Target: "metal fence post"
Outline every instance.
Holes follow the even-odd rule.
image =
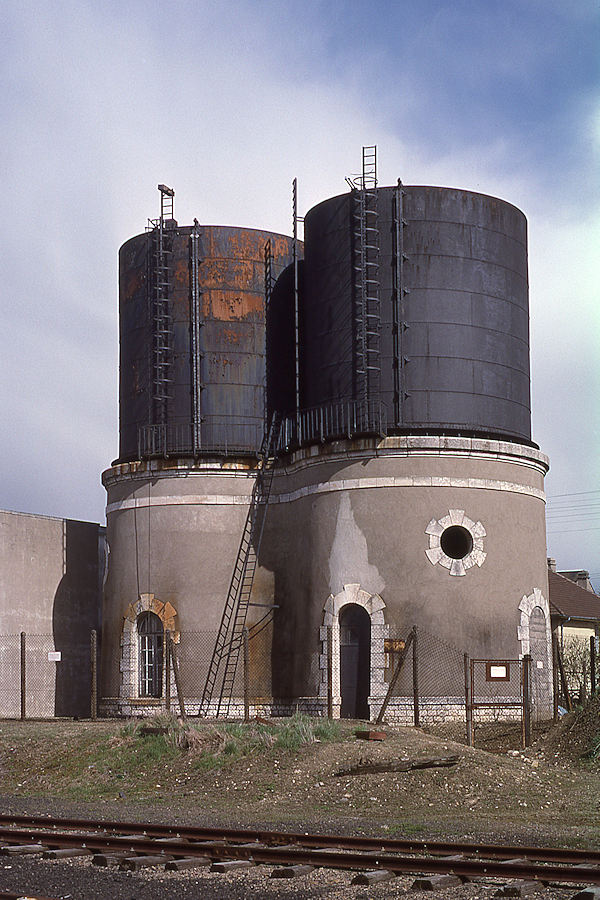
[[[20,716],[21,720],[25,720],[26,716],[26,633],[21,631],[20,636]]]
[[[470,674],[471,665],[469,656],[466,652],[464,655],[464,675],[465,697],[465,711],[466,733],[467,742],[468,746],[473,746],[473,716],[471,690],[471,672]]]
[[[327,629],[327,715],[328,719],[333,719],[333,714],[333,643],[332,626],[328,624]]]
[[[523,658],[523,739],[524,747],[530,746],[531,742],[531,668],[532,659],[530,654],[525,654]]]
[[[418,728],[420,724],[419,707],[419,691],[418,668],[418,642],[417,627],[413,625],[412,657],[413,669],[412,673],[413,681],[413,710],[414,726]]]
[[[553,720],[556,724],[559,718],[558,712],[559,702],[559,674],[558,651],[558,638],[555,632],[552,635],[552,647],[553,669]]]
[[[597,687],[596,678],[596,638],[593,634],[590,638],[590,689],[592,697],[596,692]]]
[[[171,708],[171,632],[167,629],[165,637],[165,702],[166,712],[169,713]]]
[[[249,699],[250,687],[249,656],[249,631],[247,626],[243,626],[243,667],[244,689],[244,722],[248,723],[250,720],[250,703]]]
[[[94,628],[90,635],[90,676],[91,680],[90,685],[90,715],[92,720],[97,720],[97,700],[98,696],[97,687],[98,682],[97,679],[97,632]]]

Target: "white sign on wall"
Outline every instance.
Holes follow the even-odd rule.
[[[49,651],[48,654],[48,661],[51,662],[57,662],[61,661],[61,651]]]

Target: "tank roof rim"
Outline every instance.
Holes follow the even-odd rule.
[[[254,232],[278,238],[285,238],[286,240],[293,241],[293,236],[282,232],[271,231],[271,230],[246,226],[226,225],[215,223],[199,223],[200,230],[206,228],[213,229],[227,229],[233,231]],[[129,243],[146,235],[151,232],[143,231],[135,234],[126,239],[119,247],[119,253]],[[174,231],[180,233],[191,232],[194,227],[193,224],[186,225],[178,224]],[[304,241],[299,241],[299,244],[303,245]]]
[[[506,206],[510,207],[518,213],[527,221],[526,215],[520,208],[510,201],[498,196],[485,193],[480,191],[476,191],[466,188],[453,187],[440,185],[412,184],[402,183],[402,188],[407,189],[424,189],[436,191],[453,192],[480,197],[499,202]],[[349,191],[333,195],[318,202],[307,211],[307,216],[314,210],[326,203],[339,198],[350,196],[352,192]],[[378,185],[377,190],[384,191],[395,190],[398,185]]]

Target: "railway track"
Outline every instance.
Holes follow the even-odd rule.
[[[463,881],[493,878],[524,883],[575,885],[600,885],[600,851],[416,840],[309,834],[255,829],[226,829],[75,819],[1,815],[0,820],[0,855],[38,855],[56,859],[89,855],[97,864],[133,870],[155,865],[174,870],[210,865],[213,871],[226,871],[230,868],[260,865],[272,866],[275,878],[301,875],[321,867],[355,872],[354,882],[366,884],[403,874],[427,877],[432,887],[448,883],[448,877]]]

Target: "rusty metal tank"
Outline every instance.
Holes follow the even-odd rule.
[[[173,219],[164,221],[162,255],[156,257],[157,227],[130,239],[120,249],[120,446],[118,463],[154,456],[220,454],[254,454],[260,445],[264,427],[265,341],[265,245],[270,239],[272,275],[275,279],[292,260],[292,238],[255,229],[208,225],[181,226]]]
[[[365,330],[376,332],[366,356],[370,374],[370,387],[361,397],[356,356],[361,323],[357,319],[357,282],[361,266],[356,191],[331,198],[310,209],[305,218],[304,283],[301,296],[301,408],[323,407],[348,400],[382,402],[387,415],[388,433],[444,433],[503,438],[530,443],[529,335],[526,218],[517,208],[501,199],[464,190],[423,186],[380,187],[376,193],[377,253],[366,277],[377,283],[377,303],[368,308]],[[290,332],[282,321],[284,305],[280,300],[280,313],[272,319],[275,332]],[[290,381],[284,370],[269,381]]]

